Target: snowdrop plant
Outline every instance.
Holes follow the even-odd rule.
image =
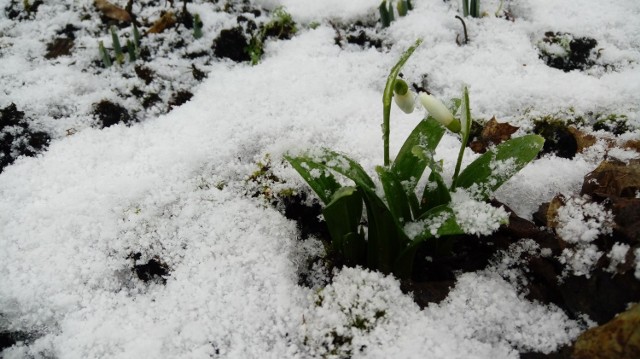
[[[379,6],[380,20],[382,27],[388,27],[395,19],[394,11],[393,0],[383,0]],[[398,0],[396,7],[399,16],[403,17],[407,15],[408,11],[413,9],[413,7],[410,0]]]
[[[509,140],[486,152],[460,171],[472,121],[470,113],[468,90],[464,87],[462,98],[454,100],[452,111],[431,94],[421,93],[417,96],[429,115],[418,124],[405,141],[392,163],[389,157],[390,112],[393,97],[403,111],[410,112],[414,110],[414,98],[405,82],[398,77],[401,68],[420,44],[420,39],[401,56],[389,74],[383,96],[383,129],[384,165],[376,167],[379,185],[371,178],[357,162],[345,155],[329,149],[311,151],[297,156],[285,155],[285,158],[310,186],[324,204],[323,215],[330,233],[332,250],[339,253],[349,265],[361,265],[386,273],[392,273],[400,278],[409,278],[412,273],[415,254],[420,245],[429,244],[429,248],[446,248],[447,236],[466,233],[477,234],[489,234],[508,218],[504,209],[496,209],[486,202],[495,190],[537,156],[544,142],[540,136],[530,135]],[[436,148],[447,129],[461,136],[461,146],[451,182],[444,181],[442,162],[434,158]],[[418,184],[427,168],[430,170],[424,188],[418,192]],[[352,181],[351,185],[342,186],[336,178],[337,173]],[[486,218],[485,223],[478,224],[478,218]]]

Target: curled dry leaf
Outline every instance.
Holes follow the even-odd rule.
[[[601,326],[590,329],[582,334],[577,340],[574,347],[573,358],[578,359],[593,359],[604,358],[611,359],[615,358],[626,359],[636,358],[640,357],[640,304],[637,304],[621,314],[609,322]]]
[[[131,16],[126,10],[115,5],[105,0],[94,0],[95,7],[99,9],[105,17],[115,20],[123,22],[131,22]]]
[[[597,195],[605,197],[628,197],[633,198],[640,189],[640,160],[631,160],[628,164],[618,161],[604,161],[593,171],[586,176],[581,192],[582,194]]]
[[[577,146],[577,153],[581,153],[587,148],[595,144],[597,140],[595,136],[588,134],[570,125],[567,129],[570,134],[575,138]]]
[[[510,139],[512,134],[518,130],[518,127],[513,126],[508,123],[499,123],[494,117],[485,124],[478,139],[470,144],[470,146],[475,152],[480,153],[486,152],[487,147],[491,145],[497,145]]]
[[[163,31],[168,28],[172,27],[178,21],[174,13],[170,11],[168,11],[150,27],[147,33],[159,33]]]

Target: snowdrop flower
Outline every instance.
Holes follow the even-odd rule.
[[[428,111],[430,115],[443,125],[453,132],[456,133],[460,132],[461,128],[460,122],[456,119],[446,106],[439,100],[433,96],[428,94],[425,92],[421,92],[418,96],[420,101],[424,108]]]
[[[400,109],[404,112],[408,114],[412,113],[414,109],[415,105],[415,98],[413,92],[409,90],[408,86],[404,80],[400,79],[396,79],[394,86],[394,98],[395,102]]]

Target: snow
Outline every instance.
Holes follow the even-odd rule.
[[[98,16],[89,0],[73,2],[53,1],[42,4],[35,20],[13,23],[0,11],[0,108],[14,102],[38,128],[47,130],[55,137],[48,150],[37,157],[20,159],[0,173],[0,329],[28,332],[34,340],[3,350],[3,357],[120,358],[145,357],[302,358],[329,353],[327,337],[333,332],[350,337],[353,357],[516,358],[518,350],[550,352],[574,339],[583,328],[556,308],[530,302],[519,295],[515,287],[494,271],[459,275],[456,286],[443,303],[420,310],[393,278],[358,268],[343,268],[324,289],[322,268],[311,269],[316,286],[312,289],[297,285],[297,276],[308,258],[318,254],[318,242],[301,249],[295,224],[259,199],[248,198],[246,178],[268,153],[273,160],[273,172],[293,188],[305,188],[301,179],[280,161],[284,153],[326,147],[348,154],[370,172],[382,161],[380,97],[388,71],[403,50],[421,36],[425,41],[404,68],[405,78],[419,82],[423,74],[435,96],[444,100],[458,95],[463,84],[469,85],[472,115],[479,119],[496,117],[525,126],[536,116],[571,110],[577,115],[593,112],[626,115],[630,126],[640,125],[640,28],[637,24],[640,4],[634,0],[581,2],[581,6],[549,0],[505,2],[517,20],[513,22],[491,16],[499,1],[482,2],[489,18],[467,20],[471,39],[465,47],[454,43],[461,31],[455,2],[414,1],[415,9],[384,32],[389,51],[336,46],[330,21],[346,23],[375,18],[379,1],[256,0],[269,9],[283,4],[300,24],[321,23],[316,29],[304,28],[290,41],[267,41],[264,60],[256,67],[217,60],[195,60],[209,78],[198,84],[182,55],[208,46],[220,30],[236,23],[232,15],[213,11],[215,5],[197,0],[188,5],[203,18],[205,37],[180,50],[165,49],[146,65],[163,76],[149,86],[134,75],[133,66],[85,69],[97,58],[97,40],[111,41],[99,28]],[[496,198],[526,217],[558,192],[577,193],[583,177],[603,158],[580,155],[571,161],[548,155],[526,167],[496,193]],[[560,72],[539,61],[535,43],[547,31],[566,31],[597,38],[603,57],[598,61],[615,65],[615,72],[599,64],[587,72]],[[162,99],[183,88],[195,92],[190,102],[166,114],[159,108],[143,109],[138,102],[117,97],[134,87],[158,90]],[[109,98],[135,110],[141,124],[96,129],[91,104]],[[73,56],[45,61],[46,43],[68,23],[80,25]],[[142,262],[158,257],[171,269],[165,284],[141,282],[131,271],[133,253],[140,253]],[[396,153],[403,140],[423,114],[403,115],[396,107],[392,111],[391,153]],[[460,142],[447,133],[435,157],[444,161],[445,178],[450,178]],[[365,330],[352,326],[355,314],[366,319]],[[144,40],[162,42],[175,32]],[[78,17],[84,7],[91,15],[88,20]],[[10,0],[0,0],[2,10],[9,6]]]

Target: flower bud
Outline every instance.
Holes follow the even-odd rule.
[[[414,95],[408,88],[406,82],[400,79],[396,79],[394,86],[394,99],[398,107],[404,112],[408,114],[412,113],[414,109],[415,105],[415,99]]]
[[[454,133],[458,133],[461,129],[460,122],[454,118],[453,114],[449,110],[443,103],[433,96],[428,94],[422,91],[418,96],[421,103],[431,116]]]

